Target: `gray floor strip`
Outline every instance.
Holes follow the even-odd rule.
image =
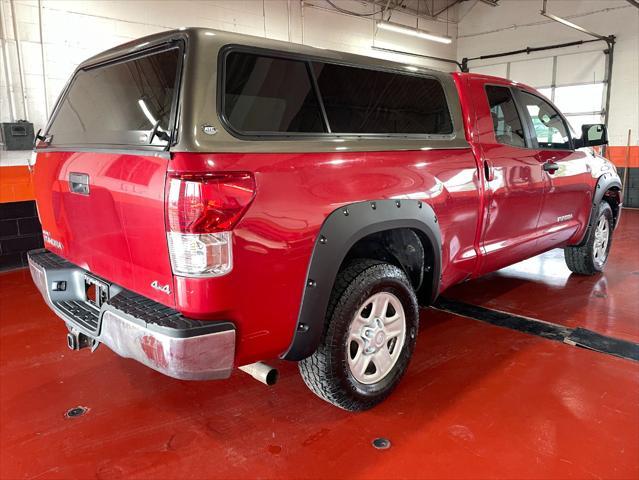
[[[570,328],[541,320],[516,315],[509,313],[482,307],[440,297],[432,307],[436,309],[506,328],[564,343],[639,362],[639,344],[617,338],[606,336],[584,328]]]

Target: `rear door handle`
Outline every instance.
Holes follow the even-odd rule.
[[[73,173],[73,172],[69,174],[69,187],[71,192],[74,193],[84,195],[89,195],[89,175],[82,173]]]
[[[555,172],[560,168],[558,164],[553,162],[554,161],[548,161],[544,163],[542,167],[544,171],[551,173],[551,174]]]
[[[488,160],[484,160],[483,163],[484,169],[484,173],[486,181],[492,181],[494,178],[494,172],[493,168],[491,164]]]

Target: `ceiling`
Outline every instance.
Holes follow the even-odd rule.
[[[365,3],[375,4],[380,7],[385,8],[387,4],[391,9],[413,15],[417,15],[421,17],[434,17],[447,18],[452,21],[456,21],[456,5],[465,2],[475,2],[480,1],[497,7],[499,0],[389,0],[364,0]]]

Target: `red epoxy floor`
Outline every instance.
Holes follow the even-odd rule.
[[[158,479],[236,477],[389,478],[639,478],[639,363],[581,349],[432,310],[422,311],[422,329],[410,370],[395,394],[377,409],[360,414],[345,413],[321,401],[306,390],[293,364],[279,362],[281,381],[271,389],[238,372],[228,381],[197,383],[172,380],[131,361],[118,358],[106,348],[72,354],[65,346],[65,326],[47,310],[24,270],[0,274],[0,478],[153,478]],[[637,334],[637,238],[639,214],[626,211],[615,241],[610,267],[604,277],[568,279],[554,252],[477,281],[455,288],[454,297],[551,321],[582,325],[612,335],[634,338]],[[372,438],[386,436],[393,442],[390,450],[378,451],[370,446]],[[84,417],[66,419],[63,412],[78,405],[90,408]]]
[[[539,319],[571,327],[582,327],[607,335],[639,343],[639,210],[623,209],[620,227],[615,231],[609,261],[604,276],[586,277],[572,274],[565,265],[562,250],[554,250],[473,281],[458,285],[445,292],[444,296],[473,304]]]

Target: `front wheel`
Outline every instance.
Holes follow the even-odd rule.
[[[406,370],[415,345],[418,328],[418,309],[416,297],[409,280],[401,269],[389,264],[373,260],[357,260],[340,272],[333,290],[327,313],[325,330],[320,345],[314,354],[298,363],[304,383],[319,397],[345,410],[358,411],[369,409],[381,402],[389,395],[399,382]]]
[[[565,261],[569,269],[575,273],[585,275],[592,275],[603,271],[608,259],[609,254],[612,241],[612,233],[614,222],[612,210],[610,206],[606,201],[602,201],[598,206],[596,218],[588,233],[587,240],[585,244],[579,247],[567,247],[564,249]]]

